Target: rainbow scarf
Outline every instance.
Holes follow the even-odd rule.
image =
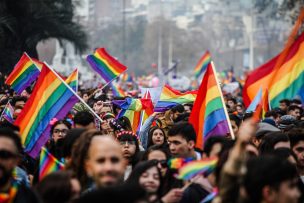
[[[115,79],[117,77],[122,73],[127,70],[127,67],[122,64],[111,56],[106,52],[105,48],[100,48],[96,49],[93,55],[89,55],[87,56],[87,60],[88,62],[95,71],[101,75],[104,80],[108,83]]]
[[[39,179],[42,180],[42,178],[49,174],[53,172],[55,172],[64,168],[64,164],[60,162],[51,154],[50,154],[46,148],[42,147],[40,156],[39,169]]]
[[[10,188],[8,193],[0,193],[0,203],[13,203],[15,198],[18,191],[18,185],[17,181],[13,180],[12,183],[12,184],[11,188]]]
[[[205,197],[200,203],[204,203],[209,202],[215,198],[218,194],[218,188],[214,188],[212,192]]]
[[[216,158],[208,158],[204,159],[196,161],[192,161],[188,163],[187,163],[179,169],[178,175],[177,178],[180,179],[185,180],[189,180],[199,174],[205,174],[206,176],[213,172],[215,168],[218,161],[218,159]]]

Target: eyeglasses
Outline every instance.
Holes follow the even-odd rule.
[[[125,145],[134,145],[137,143],[134,141],[119,141],[120,145],[124,146]]]
[[[154,160],[159,164],[160,164],[162,168],[167,168],[168,166],[167,161],[165,160]]]
[[[54,129],[53,133],[58,133],[56,134],[62,133],[63,134],[67,134],[68,130],[69,129]]]
[[[18,155],[12,152],[5,150],[0,150],[0,159],[6,160],[9,159],[18,157]]]

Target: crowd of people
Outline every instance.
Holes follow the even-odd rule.
[[[225,95],[225,101],[235,139],[229,134],[214,136],[205,141],[203,149],[196,148],[197,135],[193,127],[188,121],[193,105],[192,103],[180,104],[162,113],[153,113],[146,121],[138,133],[133,132],[130,122],[127,117],[117,117],[120,107],[112,103],[113,95],[110,88],[103,89],[102,93],[96,90],[84,90],[80,89],[79,94],[85,102],[89,105],[102,120],[101,122],[80,102],[76,104],[64,120],[52,119],[49,140],[45,146],[49,152],[65,165],[64,169],[50,174],[39,180],[39,156],[35,159],[24,153],[18,127],[3,119],[0,123],[0,203],[13,202],[17,203],[26,202],[58,203],[79,202],[137,202],[190,203],[209,202],[234,203],[238,202],[259,203],[291,203],[304,202],[304,115],[301,101],[297,99],[287,99],[281,100],[279,106],[265,113],[264,117],[258,124],[251,118],[253,113],[246,110],[239,95]],[[176,178],[177,169],[168,168],[168,161],[172,158],[180,158],[198,160],[217,157],[218,161],[216,168],[210,175],[200,174],[189,181],[184,181]],[[2,112],[8,101],[14,107],[14,119],[19,115],[31,93],[29,88],[19,96],[7,87],[3,86],[0,95],[0,107]],[[214,197],[205,199],[214,193]],[[139,97],[138,93],[132,97]]]

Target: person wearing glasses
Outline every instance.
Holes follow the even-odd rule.
[[[55,156],[58,160],[63,161],[63,149],[64,139],[71,128],[71,123],[65,120],[58,120],[54,119],[51,122],[50,139],[46,145],[47,148],[50,153]]]
[[[117,139],[120,144],[124,159],[125,159],[127,163],[127,167],[125,173],[124,179],[126,180],[131,172],[133,167],[136,165],[139,159],[139,151],[140,153],[139,142],[137,136],[131,131],[123,131],[117,134]]]
[[[23,150],[20,137],[12,130],[8,128],[0,128],[0,192],[1,202],[8,202],[17,203],[21,202],[28,203],[34,203],[39,202],[38,199],[32,190],[19,182],[13,177],[13,172],[19,163],[21,159],[21,155]]]

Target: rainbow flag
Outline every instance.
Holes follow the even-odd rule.
[[[211,56],[209,52],[210,51],[206,51],[204,55],[201,58],[197,64],[194,70],[195,77],[198,78],[205,72],[208,66],[209,63],[210,65],[211,60]]]
[[[203,149],[204,141],[210,137],[216,135],[226,135],[229,133],[228,118],[226,116],[223,102],[222,101],[222,94],[216,79],[216,74],[213,70],[212,64],[211,62],[206,71],[199,89],[198,91],[198,95],[194,103],[193,109],[189,117],[189,121],[193,126],[196,132],[197,136],[196,147]]]
[[[160,98],[157,103],[155,109],[156,107],[155,111],[160,112],[165,111],[179,104],[191,103],[195,101],[197,94],[197,90],[192,91],[188,91],[183,93],[179,91],[174,89],[168,85],[165,85],[162,90],[160,97]]]
[[[199,174],[205,174],[206,176],[213,172],[215,168],[218,161],[218,159],[216,158],[207,158],[202,160],[192,161],[187,163],[179,169],[177,178],[180,179],[185,180],[189,180]]]
[[[51,154],[50,154],[46,148],[42,147],[41,150],[39,164],[39,180],[41,180],[47,175],[53,172],[55,172],[64,168],[64,164],[59,161]]]
[[[110,83],[110,84],[112,91],[114,97],[125,97],[126,95],[126,94],[118,84]]]
[[[243,99],[246,107],[250,104],[254,98],[260,87],[263,86],[263,92],[267,88],[269,92],[269,99],[271,107],[277,107],[280,100],[286,98],[291,99],[298,95],[303,98],[304,92],[303,90],[304,86],[304,33],[302,33],[292,44],[288,52],[286,57],[283,57],[284,61],[283,61],[282,65],[276,68],[276,64],[281,55],[284,56],[282,52],[278,55],[269,61],[253,71],[249,74],[246,80],[243,90]]]
[[[8,121],[8,122],[13,123],[14,123],[13,115],[14,111],[14,109],[9,102],[8,102],[5,107],[2,113],[2,114],[1,118],[2,117]]]
[[[88,62],[95,71],[101,75],[104,80],[108,83],[117,77],[122,73],[127,70],[127,67],[122,64],[111,56],[106,52],[105,48],[99,48],[97,49],[96,49],[93,55],[89,55],[87,56],[87,60]]]
[[[122,110],[120,112],[118,116],[119,117],[120,117],[124,116],[128,118],[132,126],[132,129],[134,133],[139,132],[141,126],[145,121],[154,111],[153,104],[151,100],[152,99],[140,99],[126,98],[125,102],[123,103],[118,104]],[[145,112],[142,114],[143,110]],[[118,103],[112,102],[116,104]]]
[[[132,83],[133,83],[133,77],[127,73],[126,72],[122,74],[121,79],[123,82]]]
[[[172,158],[168,160],[168,167],[171,169],[178,169],[180,168],[187,163],[194,160],[193,158]]]
[[[39,77],[31,95],[29,99],[25,105],[22,111],[19,115],[14,124],[19,126],[22,142],[24,149],[30,156],[34,158],[38,155],[41,148],[47,141],[49,139],[50,129],[51,128],[50,123],[51,119],[55,118],[59,119],[63,119],[69,111],[74,105],[78,100],[74,93],[69,89],[67,84],[60,78],[48,67],[45,64],[42,69]]]
[[[32,82],[36,80],[40,72],[39,69],[31,59],[26,53],[23,53],[23,54],[18,62],[15,66],[13,70],[7,78],[5,82],[7,85],[11,86],[11,88],[19,94],[25,89],[29,86],[30,86]]]
[[[68,77],[65,81],[76,93],[78,90],[78,69],[76,68]]]

